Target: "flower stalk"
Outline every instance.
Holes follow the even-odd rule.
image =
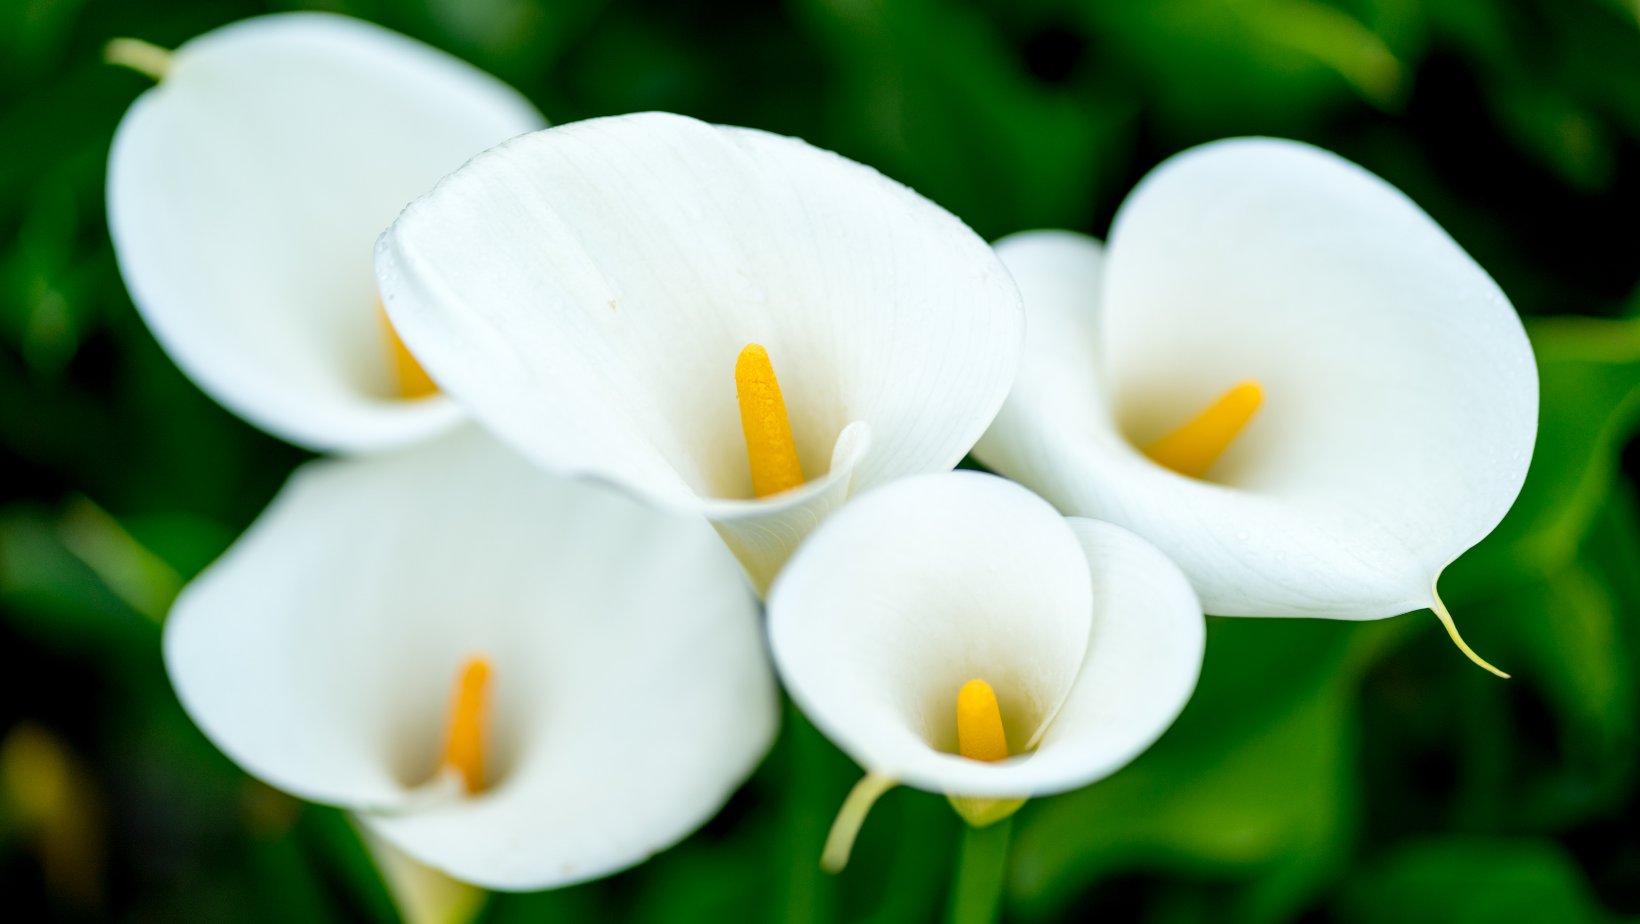
[[[950,901],[948,920],[951,924],[991,924],[998,919],[1005,882],[1011,841],[1012,822],[1011,818],[985,827],[965,826]]]

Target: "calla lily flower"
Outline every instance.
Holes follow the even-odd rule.
[[[368,829],[411,857],[457,879],[498,890],[538,889],[590,879],[630,866],[687,835],[715,812],[767,751],[777,724],[777,695],[763,649],[759,614],[734,562],[703,522],[655,511],[604,488],[553,478],[476,431],[465,430],[394,453],[308,464],[302,468],[245,536],[181,595],[165,628],[164,651],[169,674],[185,709],[216,746],[257,778],[303,798],[351,809]]]
[[[837,819],[825,864],[838,869],[872,800],[894,782],[947,794],[966,819],[979,826],[1007,816],[1026,798],[1077,788],[1110,774],[1142,752],[1171,724],[1196,686],[1206,630],[1199,604],[1184,575],[1161,552],[1125,529],[1092,520],[1061,517],[1050,505],[1017,484],[979,473],[953,472],[905,479],[861,497],[819,527],[782,572],[768,599],[769,634],[776,665],[789,693],[813,723],[868,771]]]
[[[1532,353],[1518,317],[1493,281],[1417,205],[1378,178],[1332,154],[1292,141],[1242,139],[1209,144],[1171,159],[1143,181],[1118,211],[1108,247],[1067,232],[1032,232],[1005,239],[996,246],[1025,295],[1030,324],[1025,361],[1012,395],[974,454],[987,466],[1036,490],[1066,513],[1122,524],[1162,548],[1188,575],[1210,614],[1371,619],[1431,607],[1466,654],[1495,672],[1464,645],[1434,587],[1442,569],[1495,528],[1519,492],[1531,457],[1537,420],[1537,382]]]
[[[393,32],[343,16],[294,12],[248,19],[202,35],[170,53],[127,39],[110,45],[109,59],[147,71],[161,82],[134,102],[117,129],[110,156],[107,193],[110,229],[121,270],[136,306],[166,351],[196,383],[234,412],[275,435],[317,450],[365,451],[406,444],[450,427],[461,417],[453,402],[441,397],[385,321],[371,271],[371,242],[408,201],[479,151],[545,123],[516,91],[453,57]]]
[[[997,412],[1015,372],[1024,331],[1017,290],[990,248],[952,215],[868,168],[794,139],[654,113],[584,121],[524,136],[476,158],[406,210],[377,245],[378,282],[393,322],[436,379],[493,431],[551,470],[604,478],[658,504],[706,515],[762,590],[809,529],[852,494],[903,475],[949,469],[961,459]]]

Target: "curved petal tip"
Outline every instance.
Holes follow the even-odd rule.
[[[1457,648],[1475,664],[1502,679],[1510,679],[1511,675],[1499,669],[1478,655],[1465,641],[1460,634],[1450,613],[1432,581],[1431,592],[1433,601],[1430,608],[1442,624]]]
[[[821,868],[828,873],[839,873],[846,867],[855,841],[863,822],[878,799],[897,784],[895,780],[885,776],[868,772],[854,787],[846,798],[830,830],[821,856]]]
[[[108,64],[127,68],[147,76],[156,81],[163,80],[169,72],[172,64],[172,52],[168,50],[144,41],[132,38],[117,38],[108,42],[104,50],[104,60]]]

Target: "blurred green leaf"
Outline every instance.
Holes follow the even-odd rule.
[[[65,547],[94,571],[112,591],[136,612],[157,623],[163,621],[174,598],[181,589],[182,579],[176,570],[136,540],[115,518],[83,496],[70,503],[58,526],[58,532]]]
[[[1402,64],[1378,36],[1339,8],[1305,0],[1283,0],[1264,4],[1238,4],[1233,7],[1241,16],[1247,33],[1262,45],[1308,55],[1337,73],[1367,100],[1381,107],[1393,106],[1401,95],[1406,77]]]
[[[1593,756],[1607,759],[1634,742],[1636,711],[1633,665],[1619,630],[1620,615],[1609,584],[1586,564],[1579,560],[1541,582],[1523,586],[1497,602],[1494,617],[1503,620],[1516,643],[1512,661],[1519,673],[1541,683],[1566,720],[1562,732],[1568,749],[1593,749]]]
[[[548,72],[563,51],[582,37],[589,23],[608,5],[608,0],[427,0],[429,16],[437,31],[437,43],[506,79],[528,78]],[[546,113],[550,121],[561,121]]]
[[[825,873],[820,866],[821,851],[833,821],[846,796],[863,772],[788,701],[780,739],[756,781],[776,794],[776,813],[760,814],[758,820],[769,823],[767,861],[771,886],[767,916],[795,924],[848,921],[860,924],[893,924],[929,921],[932,911],[944,903],[960,823],[942,796],[901,787],[890,791],[877,803],[864,823],[848,866],[838,874]]]
[[[1606,189],[1614,179],[1619,151],[1614,137],[1619,131],[1640,138],[1640,96],[1631,91],[1640,79],[1640,36],[1633,0],[1619,0],[1501,4],[1485,0],[1445,0],[1424,4],[1434,30],[1442,41],[1462,46],[1478,72],[1478,83],[1495,116],[1516,145],[1559,175],[1567,183],[1588,190]]]
[[[77,16],[85,5],[85,0],[9,0],[0,6],[0,79],[12,79],[39,69],[62,49]]]
[[[0,291],[8,296],[0,301],[0,327],[33,373],[52,378],[60,377],[94,324],[100,306],[95,301],[96,288],[105,280],[96,255],[83,254],[78,241],[83,232],[84,204],[79,198],[82,175],[56,166],[31,193],[27,214],[18,228],[14,248],[0,260]]]
[[[1597,191],[1608,186],[1615,171],[1616,149],[1603,123],[1557,89],[1523,81],[1508,93],[1499,95],[1496,104],[1502,125],[1513,133],[1520,145],[1551,168],[1569,184],[1588,191]]]
[[[376,924],[393,924],[400,919],[386,884],[353,822],[346,812],[338,809],[297,803],[299,813],[293,832],[321,863],[328,875],[335,877],[339,886],[361,916]],[[257,784],[252,784],[275,796],[294,799]]]
[[[323,924],[342,921],[337,904],[324,890],[311,853],[300,840],[282,833],[274,836],[253,836],[248,857],[252,873],[270,891],[271,907],[265,905],[260,916],[268,920],[299,921]]]
[[[1275,920],[1305,898],[1341,859],[1359,809],[1350,767],[1354,723],[1349,702],[1357,661],[1366,651],[1365,627],[1358,624],[1245,619],[1212,619],[1202,683],[1179,721],[1159,742],[1127,768],[1080,791],[1030,806],[1021,814],[1012,883],[1022,912],[1040,920],[1064,911],[1081,892],[1111,873],[1130,868],[1172,869],[1208,877],[1254,878],[1255,884],[1219,912],[1221,920]]]
[[[1632,487],[1624,482],[1601,509],[1577,559],[1562,572],[1504,595],[1496,603],[1504,636],[1514,650],[1508,656],[1521,667],[1520,679],[1540,689],[1556,713],[1556,747],[1532,762],[1533,773],[1524,774],[1516,813],[1534,830],[1551,830],[1608,817],[1627,798],[1637,766],[1636,742],[1640,740],[1640,718],[1636,695],[1636,667],[1640,660],[1640,544],[1640,511]]]
[[[1147,3],[1091,2],[1075,5],[1087,25],[1116,54],[1137,71],[1170,135],[1184,142],[1236,132],[1298,135],[1319,113],[1349,105],[1352,92],[1381,108],[1397,106],[1408,79],[1397,53],[1385,45],[1381,37],[1338,8],[1307,0],[1247,0],[1230,4],[1219,0],[1161,0]]]
[[[843,81],[843,109],[850,117],[833,128],[847,143],[841,146],[949,208],[989,238],[1032,227],[1081,227],[1089,222],[1097,184],[1112,177],[1113,161],[1124,151],[1123,135],[1134,113],[1131,100],[1118,96],[1077,96],[1033,80],[1000,37],[972,12],[930,0],[803,0],[796,6],[828,52]]]
[[[155,635],[154,625],[139,615],[104,579],[66,544],[60,519],[33,507],[15,505],[0,511],[0,604],[0,611],[13,627],[39,642],[70,651],[95,651],[146,652]]]
[[[480,920],[484,924],[540,924],[544,922],[594,922],[608,917],[608,905],[600,900],[600,894],[592,888],[571,888],[530,893],[496,894],[491,897],[486,913]]]
[[[1567,924],[1613,920],[1599,908],[1581,874],[1566,853],[1552,842],[1532,840],[1513,841],[1451,838],[1407,845],[1358,877],[1345,892],[1338,905],[1342,920],[1366,924],[1487,924],[1505,921],[1537,921]]]
[[[1487,595],[1507,586],[1566,569],[1577,556],[1578,547],[1598,511],[1607,501],[1619,472],[1618,451],[1640,424],[1640,319],[1610,320],[1566,317],[1534,321],[1529,328],[1540,376],[1539,430],[1531,466],[1521,493],[1498,529],[1446,571],[1442,585],[1452,597]]]
[[[1640,0],[1605,0],[1608,6],[1633,18],[1637,26],[1640,27]]]

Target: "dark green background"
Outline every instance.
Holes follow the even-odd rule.
[[[1636,800],[1636,661],[1640,648],[1640,519],[1621,456],[1640,420],[1640,5],[1634,0],[1168,0],[1132,2],[802,0],[764,5],[517,0],[257,4],[238,0],[0,0],[0,435],[7,472],[0,512],[0,915],[10,919],[389,921],[393,912],[339,813],[297,803],[251,781],[212,748],[179,710],[159,664],[159,624],[171,595],[255,517],[301,454],[231,418],[178,373],[137,319],[114,267],[103,215],[103,180],[110,133],[146,79],[99,63],[104,41],[127,34],[170,47],[224,22],[271,9],[318,8],[355,13],[449,49],[521,87],[554,122],[655,108],[795,134],[880,168],[951,209],[987,237],[1044,225],[1103,232],[1127,188],[1169,153],[1220,136],[1273,133],[1336,149],[1406,190],[1497,278],[1527,320],[1542,371],[1543,423],[1528,486],[1503,527],[1450,571],[1442,588],[1473,645],[1516,677],[1500,682],[1465,662],[1426,612],[1377,623],[1212,619],[1202,686],[1174,730],[1126,771],[1078,793],[1033,802],[1018,817],[1004,915],[1021,921],[1593,921],[1640,916],[1640,807]],[[815,865],[824,832],[856,769],[790,712],[781,739],[759,774],[702,833],[631,873],[585,887],[492,901],[487,920],[928,921],[942,916],[959,825],[940,797],[899,789],[868,820],[852,868],[833,879]]]

